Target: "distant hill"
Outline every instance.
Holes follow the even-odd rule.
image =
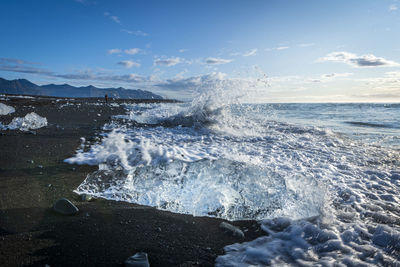
[[[105,94],[112,98],[139,99],[163,99],[162,97],[151,92],[138,89],[125,89],[121,87],[117,88],[99,88],[92,86],[80,87],[76,87],[66,84],[59,85],[51,84],[40,86],[33,83],[25,79],[7,80],[0,77],[0,93],[11,94],[36,95],[46,96],[67,97],[104,97]]]

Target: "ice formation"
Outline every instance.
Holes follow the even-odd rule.
[[[38,129],[47,126],[47,119],[44,117],[42,117],[37,114],[33,112],[30,112],[32,113],[28,113],[25,117],[14,117],[12,121],[7,125],[0,125],[1,129],[5,130],[7,129],[11,130],[15,130],[28,131],[34,129]]]
[[[15,110],[13,107],[6,105],[2,103],[0,103],[0,115],[7,115],[12,113],[16,111]]]

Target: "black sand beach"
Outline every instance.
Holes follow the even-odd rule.
[[[89,202],[83,201],[73,191],[85,178],[87,174],[96,170],[96,166],[81,166],[64,163],[64,159],[72,156],[81,143],[81,137],[94,141],[101,131],[102,126],[111,120],[111,116],[125,113],[125,108],[103,103],[103,99],[61,99],[40,97],[31,99],[11,98],[0,102],[14,107],[17,112],[0,117],[0,121],[4,124],[9,123],[13,117],[22,117],[32,111],[48,119],[48,126],[29,132],[13,130],[0,131],[0,266],[7,266],[101,266],[121,266],[126,258],[140,251],[148,253],[151,266],[213,266],[216,256],[223,254],[223,246],[254,239],[263,233],[255,221],[239,221],[231,223],[245,231],[245,238],[234,237],[220,229],[219,225],[223,220],[205,217],[196,217],[157,210],[153,208],[126,203],[99,199]],[[69,216],[58,215],[52,211],[52,204],[62,196],[70,200],[81,210],[77,215]],[[111,100],[112,103],[135,102],[131,100]],[[59,107],[67,102],[74,104]]]

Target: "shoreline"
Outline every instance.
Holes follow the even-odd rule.
[[[223,247],[232,243],[254,240],[257,236],[266,235],[255,220],[229,222],[245,231],[245,238],[243,239],[224,233],[218,225],[225,220],[209,217],[197,217],[158,210],[154,208],[123,202],[100,199],[90,202],[82,201],[78,195],[72,192],[85,178],[87,174],[97,170],[97,166],[77,165],[68,164],[63,160],[74,155],[81,142],[81,137],[93,142],[97,138],[101,138],[102,126],[111,120],[111,116],[126,113],[121,103],[148,103],[152,101],[117,99],[110,99],[107,105],[102,98],[63,98],[38,96],[31,98],[10,97],[7,101],[0,98],[0,102],[14,107],[16,111],[8,115],[0,116],[0,121],[4,124],[9,123],[13,117],[22,117],[31,111],[48,119],[48,127],[26,132],[15,130],[0,131],[0,226],[0,261],[5,266],[42,266],[46,264],[53,266],[120,266],[129,256],[142,251],[148,253],[150,266],[213,266],[217,256],[223,254]],[[54,202],[61,197],[69,198],[81,211],[75,216],[63,216],[55,214],[51,209]]]

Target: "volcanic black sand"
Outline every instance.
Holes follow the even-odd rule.
[[[96,170],[97,166],[73,165],[62,162],[67,158],[73,156],[80,143],[81,137],[94,141],[102,131],[102,126],[111,120],[112,115],[125,114],[125,108],[103,103],[103,99],[62,99],[41,97],[30,99],[3,97],[0,102],[14,107],[16,112],[0,117],[0,122],[7,124],[15,117],[22,117],[32,111],[48,119],[48,126],[28,132],[13,130],[0,131],[0,266],[7,266],[117,266],[121,266],[126,258],[140,251],[148,253],[150,266],[212,266],[217,256],[223,254],[223,247],[229,244],[251,240],[263,234],[255,221],[244,221],[230,222],[245,231],[245,239],[235,237],[222,231],[218,226],[223,220],[206,217],[196,217],[158,210],[154,208],[121,202],[100,199],[90,202],[81,201],[80,197],[73,192],[88,174]],[[62,197],[68,198],[81,210],[77,215],[69,216],[59,215],[52,211],[53,202]],[[130,100],[111,100],[112,103],[139,102]]]

